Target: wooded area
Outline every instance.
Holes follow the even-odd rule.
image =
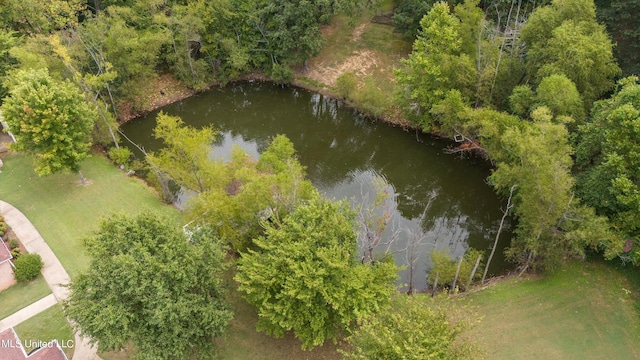
[[[640,260],[640,88],[638,70],[640,26],[636,20],[640,2],[619,0],[489,1],[474,0],[443,2],[408,0],[397,2],[393,18],[397,30],[413,41],[413,50],[395,72],[394,102],[411,125],[423,131],[460,140],[458,151],[485,157],[494,166],[489,181],[505,197],[506,211],[517,217],[517,230],[506,253],[521,271],[558,268],[567,258],[584,257],[588,251],[638,264]],[[208,270],[219,279],[225,242],[239,257],[236,279],[247,300],[258,308],[259,328],[278,337],[291,330],[307,349],[351,332],[359,322],[363,332],[352,335],[353,359],[381,353],[369,343],[371,334],[386,330],[387,319],[399,320],[389,307],[396,269],[386,256],[365,252],[361,262],[356,261],[358,217],[343,205],[321,200],[296,158],[293,144],[286,137],[277,137],[257,161],[238,150],[227,163],[209,160],[209,146],[215,135],[215,128],[196,129],[185,126],[179,118],[161,114],[154,135],[166,144],[166,149],[146,157],[154,175],[164,190],[168,179],[196,193],[185,214],[196,231],[209,231],[214,243],[185,242],[177,249],[146,242],[163,238],[140,231],[142,222],[174,239],[184,240],[181,232],[162,227],[162,220],[113,218],[89,244],[94,257],[91,271],[72,285],[75,295],[67,310],[80,326],[108,348],[121,348],[126,334],[150,357],[185,356],[223,331],[230,318],[219,283],[198,283],[198,266],[205,259],[216,264]],[[258,72],[279,83],[288,83],[323,46],[321,28],[339,14],[352,14],[377,2],[357,0],[114,0],[74,1],[0,0],[0,67],[2,111],[18,141],[16,149],[34,154],[40,176],[65,170],[78,171],[91,143],[107,147],[117,163],[126,163],[129,154],[121,151],[117,120],[122,107],[142,108],[149,80],[168,72],[192,89],[201,90]],[[140,237],[139,244],[125,241],[111,249],[130,266],[132,257],[150,260],[142,271],[162,267],[151,260],[148,253],[159,254],[197,286],[185,289],[156,281],[130,294],[137,299],[156,291],[192,300],[175,308],[212,329],[204,333],[157,309],[165,303],[118,302],[95,291],[95,284],[113,280],[104,277],[104,237],[119,239],[108,227],[120,227]],[[186,347],[178,344],[154,356],[151,340],[164,334],[162,328],[127,327],[143,318],[153,312],[158,324],[184,326]],[[446,324],[447,316],[439,310],[422,312],[414,302],[399,302],[416,319]],[[379,236],[388,223],[361,209],[366,235]],[[121,334],[105,333],[99,319],[120,312],[128,315],[114,317],[113,329],[126,328]],[[455,338],[467,325],[456,322],[435,334]],[[346,73],[337,87],[356,88],[359,81]],[[132,284],[130,280],[108,285],[122,294]],[[400,331],[412,332],[412,325],[398,320]],[[471,352],[466,346],[457,350],[466,357]],[[434,345],[405,343],[406,348]],[[454,289],[463,261],[457,264]],[[105,315],[97,309],[119,308]],[[181,268],[178,256],[191,265]]]

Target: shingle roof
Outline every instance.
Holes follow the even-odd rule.
[[[42,344],[44,345],[27,356],[18,337],[13,328],[10,328],[0,333],[0,360],[68,360],[68,359],[56,341]]]

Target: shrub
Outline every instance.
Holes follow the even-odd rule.
[[[13,257],[15,262],[15,259],[19,258],[22,254],[21,250],[18,248],[13,248],[15,249],[11,249],[11,254]]]
[[[392,306],[387,308],[376,314],[365,319],[347,339],[349,351],[337,350],[343,354],[343,360],[391,359],[419,360],[428,359],[454,359],[459,360],[481,358],[478,354],[479,349],[465,333],[474,326],[476,315],[447,297],[440,297],[432,298],[421,295],[409,296],[397,294],[392,299]]]
[[[0,236],[4,236],[8,229],[8,226],[4,220],[4,217],[2,216],[0,216]]]
[[[10,250],[13,250],[19,247],[19,244],[17,240],[15,239],[13,239],[9,241],[9,246]]]
[[[381,116],[390,104],[388,96],[379,89],[374,79],[370,76],[365,79],[364,86],[356,91],[352,99],[358,104],[359,108],[374,116]]]
[[[274,63],[270,72],[270,78],[275,82],[279,84],[288,84],[292,82],[294,78],[294,74],[292,69],[286,65],[282,65]]]
[[[128,162],[132,154],[130,150],[128,148],[122,147],[118,148],[112,147],[114,148],[109,149],[108,154],[109,158],[113,160],[117,165],[126,165]]]
[[[448,251],[435,251],[431,253],[431,258],[434,264],[434,265],[428,276],[428,282],[433,286],[435,279],[437,273],[438,275],[438,285],[442,287],[452,287],[458,265],[458,261],[450,257]],[[474,249],[470,249],[464,254],[456,285],[466,290],[470,283],[470,277],[477,260],[482,253],[479,251]],[[474,278],[479,277],[480,272],[476,271]],[[482,269],[483,267],[481,263],[478,268]]]
[[[15,269],[14,268],[15,279],[19,282],[26,282],[31,280],[38,276],[43,266],[43,262],[39,254],[23,254],[14,261]]]
[[[339,96],[345,99],[348,98],[352,98],[358,86],[358,82],[356,74],[352,72],[345,72],[337,78],[336,82],[337,92]]]

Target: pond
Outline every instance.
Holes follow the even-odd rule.
[[[391,212],[392,220],[384,236],[395,239],[391,247],[398,265],[406,264],[407,255],[418,255],[414,274],[416,289],[426,288],[426,275],[431,267],[430,251],[447,250],[454,259],[459,259],[470,247],[490,252],[501,217],[503,204],[485,180],[490,173],[489,165],[481,159],[470,159],[443,153],[451,143],[382,123],[373,122],[339,101],[295,87],[283,87],[268,82],[252,81],[231,84],[224,88],[210,91],[161,108],[167,114],[180,116],[186,124],[200,128],[210,124],[220,132],[219,138],[212,148],[212,157],[227,158],[236,144],[256,158],[267,147],[274,136],[284,133],[293,143],[300,161],[306,168],[309,179],[327,198],[346,199],[355,204],[370,204],[377,191],[387,191],[390,196],[386,206]],[[152,136],[157,111],[122,125],[123,133],[149,151],[157,150],[163,144]],[[511,233],[503,231],[489,274],[498,274],[506,270],[502,248],[510,242]],[[404,269],[400,285],[408,282],[408,270]],[[184,203],[184,194],[178,198],[178,207]]]

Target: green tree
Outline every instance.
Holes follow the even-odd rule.
[[[66,170],[77,171],[84,183],[84,178],[80,172],[79,164],[88,154],[90,144],[90,134],[97,115],[94,108],[84,102],[84,98],[80,90],[68,81],[56,81],[50,77],[47,70],[18,71],[11,79],[11,96],[7,98],[2,107],[2,112],[12,132],[18,140],[14,145],[16,150],[30,153],[35,155],[35,171],[42,176]]]
[[[629,236],[636,237],[640,234],[640,149],[637,142],[640,135],[640,87],[635,76],[620,80],[618,91],[610,98],[596,103],[590,121],[580,127],[577,135],[576,162],[582,171],[578,175],[577,191],[587,204],[595,207],[599,214],[607,215],[616,227]]]
[[[498,191],[508,191],[512,185],[517,185],[514,197],[516,207],[514,212],[518,219],[516,234],[507,253],[510,258],[526,266],[537,265],[544,267],[553,267],[566,255],[576,253],[582,244],[567,243],[557,230],[558,224],[569,207],[573,198],[572,189],[574,181],[570,174],[572,150],[568,142],[568,133],[566,127],[551,122],[551,114],[547,108],[541,106],[532,113],[533,122],[522,127],[508,128],[502,136],[501,143],[505,151],[490,179]]]
[[[527,57],[527,67],[531,78],[539,82],[544,78],[553,74],[563,74],[574,82],[583,99],[585,107],[589,109],[594,101],[614,86],[613,78],[621,72],[613,56],[613,45],[603,26],[599,25],[596,20],[593,0],[554,0],[552,4],[538,9],[532,14],[521,31],[521,38],[528,48]]]
[[[40,33],[47,34],[56,30],[66,29],[77,26],[80,13],[86,9],[85,0],[52,0],[48,1],[28,0],[5,0],[0,3],[2,19],[6,26],[25,34],[36,34]]]
[[[205,30],[205,25],[202,14],[205,14],[205,3],[200,1],[198,2],[192,2],[185,6],[179,5],[174,5],[170,14],[159,13],[154,18],[154,22],[160,24],[167,32],[167,38],[170,39],[169,46],[171,50],[166,52],[165,59],[171,67],[174,74],[192,88],[201,90],[206,88],[211,79],[209,74],[211,70],[201,51],[203,47],[203,39],[202,35]]]
[[[580,122],[584,121],[585,117],[585,112],[582,99],[574,83],[564,75],[553,74],[542,79],[535,92],[527,85],[516,86],[513,91],[509,99],[511,111],[517,115],[527,118],[530,116],[530,112],[541,106],[544,106],[549,109],[554,119],[559,122],[570,122],[574,120]]]
[[[168,42],[168,36],[165,32],[151,26],[151,21],[146,19],[147,13],[141,15],[129,8],[110,6],[107,10],[85,20],[78,29],[81,43],[92,58],[94,65],[87,65],[88,69],[79,69],[84,73],[103,73],[107,62],[112,66],[111,70],[118,75],[110,81],[112,93],[122,101],[126,100],[136,108],[144,106],[140,96],[147,87],[149,81],[155,77],[157,72],[156,66],[159,64],[161,47]]]
[[[610,35],[616,42],[616,46],[614,49],[614,54],[623,71],[623,76],[629,76],[633,74],[640,74],[640,27],[637,20],[640,15],[640,1],[636,0],[594,0],[597,7],[597,16],[599,21],[605,24]]]
[[[482,255],[482,252],[474,249],[468,249],[460,260],[452,258],[447,250],[443,251],[434,250],[431,254],[431,259],[433,263],[433,267],[427,276],[427,279],[432,286],[436,286],[435,282],[436,276],[438,279],[438,286],[451,288],[457,276],[456,287],[467,290],[473,279],[479,278],[481,274],[476,270],[483,267],[482,263],[475,264]],[[471,278],[474,267],[476,271]]]
[[[0,105],[3,99],[9,94],[3,83],[10,70],[15,68],[18,64],[17,60],[10,55],[9,50],[14,47],[20,44],[21,40],[16,32],[10,31],[5,31],[0,28]]]
[[[356,261],[357,242],[354,230],[354,216],[346,203],[333,203],[328,200],[317,198],[304,205],[300,206],[280,223],[266,225],[266,236],[253,240],[259,250],[245,253],[239,261],[236,279],[239,283],[239,289],[247,300],[258,309],[258,330],[279,337],[292,330],[294,334],[302,343],[303,348],[309,349],[323,344],[326,339],[336,340],[344,331],[348,331],[355,322],[388,306],[390,296],[394,289],[393,283],[397,276],[395,264],[391,261],[379,261],[369,264]]]
[[[413,296],[395,295],[391,307],[364,320],[348,339],[349,351],[341,351],[347,360],[361,360],[380,359],[393,360],[398,359],[409,360],[448,359],[452,360],[473,359],[480,357],[477,350],[468,340],[462,340],[462,335],[472,327],[474,322],[471,315],[465,309],[461,309],[448,298],[432,298],[419,295]]]
[[[404,68],[395,71],[401,102],[409,102],[408,107],[413,108],[411,115],[422,128],[428,131],[436,130],[438,125],[430,115],[431,108],[445,97],[449,90],[454,89],[458,90],[466,101],[472,97],[473,93],[470,89],[474,82],[475,72],[473,61],[461,48],[463,41],[460,34],[460,20],[450,13],[449,6],[444,1],[435,4],[429,12],[421,21],[422,29],[413,45],[413,50],[408,59],[403,61]]]
[[[542,79],[536,90],[536,106],[546,106],[551,112],[553,118],[564,117],[570,117],[574,120],[581,122],[585,120],[585,113],[582,99],[574,83],[564,75],[559,75],[553,74]]]
[[[535,102],[535,93],[529,85],[519,85],[514,88],[511,95],[509,97],[509,106],[512,113],[521,117],[527,117],[529,114]]]
[[[392,19],[395,27],[395,30],[412,39],[416,37],[419,33],[421,20],[429,11],[433,5],[430,1],[418,0],[403,0],[395,7]]]
[[[216,228],[220,236],[231,243],[235,251],[242,252],[252,246],[251,240],[263,234],[264,229],[260,221],[282,219],[298,205],[316,196],[317,192],[310,182],[305,179],[305,171],[295,157],[295,151],[290,140],[279,134],[262,154],[257,163],[239,148],[235,148],[230,161],[223,167],[224,180],[192,200],[188,205],[187,217],[194,221],[207,223]]]
[[[65,314],[77,324],[80,331],[98,343],[101,349],[120,349],[131,343],[138,349],[137,356],[142,359],[154,359],[213,358],[213,338],[222,334],[233,315],[226,304],[222,280],[225,252],[220,242],[205,228],[199,229],[189,238],[169,219],[146,213],[133,218],[122,215],[114,215],[103,221],[98,232],[85,243],[92,260],[89,269],[72,282],[70,298],[65,305]]]
[[[169,177],[180,185],[196,192],[201,193],[225,183],[223,179],[224,174],[223,165],[210,159],[211,147],[215,138],[215,132],[209,127],[198,129],[184,125],[183,121],[178,117],[168,115],[160,112],[156,118],[157,124],[154,130],[154,136],[164,142],[165,147],[156,154],[149,154],[149,161],[155,164]]]

